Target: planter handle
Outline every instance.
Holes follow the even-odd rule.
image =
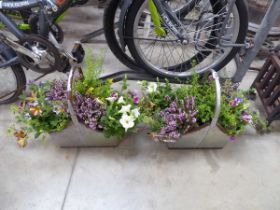
[[[81,124],[80,124],[76,114],[73,107],[72,100],[73,98],[72,87],[74,80],[74,76],[77,71],[83,78],[83,74],[81,66],[75,63],[74,63],[70,71],[67,84],[67,99],[68,107],[70,114],[72,120],[75,127],[79,133],[80,134],[82,134],[82,129]],[[78,135],[81,140],[82,136],[83,135]]]
[[[216,91],[216,102],[215,113],[211,123],[211,128],[215,127],[217,125],[220,114],[221,108],[221,83],[220,85],[219,77],[216,71],[212,70],[211,71],[212,75],[215,81]]]
[[[216,103],[214,116],[212,120],[210,125],[206,131],[204,135],[198,143],[197,145],[201,145],[203,141],[207,138],[212,130],[217,126],[219,117],[220,116],[221,106],[221,86],[218,74],[217,73],[215,70],[211,69],[211,71],[213,78],[215,82],[216,92]]]

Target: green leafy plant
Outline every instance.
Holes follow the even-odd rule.
[[[66,84],[62,81],[55,80],[52,82],[40,83],[39,85],[33,84],[29,85],[30,94],[26,94],[21,96],[21,101],[17,105],[13,105],[11,109],[15,116],[17,123],[21,125],[20,127],[16,127],[16,125],[12,125],[9,129],[9,133],[13,134],[17,139],[17,143],[22,147],[26,147],[28,139],[42,137],[43,140],[46,133],[58,132],[66,128],[70,121],[70,117],[67,111],[66,94]]]
[[[112,85],[112,80],[101,81],[99,78],[102,71],[103,59],[99,58],[93,59],[91,51],[88,51],[85,61],[86,67],[83,77],[75,81],[74,86],[74,108],[81,123],[93,130],[102,131],[106,137],[113,137],[122,138],[129,132],[133,132],[136,126],[140,121],[141,117],[138,106],[139,106],[140,100],[136,95],[129,93],[126,77],[122,82],[122,87],[120,91],[113,90]]]
[[[153,139],[159,141],[171,141],[178,140],[182,134],[183,135],[193,129],[197,128],[206,124],[210,124],[213,118],[216,105],[216,93],[215,84],[211,76],[208,78],[201,78],[195,73],[191,80],[185,84],[177,85],[172,87],[168,81],[163,84],[157,83],[154,87],[152,93],[148,87],[154,83],[142,82],[141,83],[143,94],[143,98],[141,106],[141,110],[143,113],[143,121],[150,127]],[[258,114],[250,109],[250,105],[246,97],[245,92],[236,90],[230,82],[226,81],[223,88],[221,103],[221,111],[218,123],[225,133],[232,137],[242,134],[245,130],[247,125],[252,125],[257,129],[266,130],[266,124],[260,119]],[[187,129],[183,126],[184,130],[181,126],[187,124]]]
[[[87,49],[86,51],[85,62],[85,70],[83,74],[84,78],[80,80],[76,80],[74,84],[74,91],[78,92],[82,95],[92,96],[96,98],[98,98],[103,101],[108,97],[109,97],[112,90],[111,89],[112,81],[113,80],[109,79],[105,81],[101,81],[99,78],[101,74],[104,71],[102,70],[103,64],[103,56],[99,55],[95,60],[94,58],[91,50]]]
[[[140,123],[142,117],[140,113],[140,109],[139,106],[140,102],[140,98],[136,94],[132,94],[128,92],[128,86],[126,78],[122,82],[122,89],[118,92],[116,91],[111,94],[112,96],[107,98],[108,103],[106,109],[105,113],[101,120],[101,122],[104,127],[104,133],[106,137],[115,136],[119,138],[123,138],[129,130],[131,132],[136,132],[136,125]]]

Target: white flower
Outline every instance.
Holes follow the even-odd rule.
[[[34,101],[28,104],[31,106],[35,106],[34,107],[39,105],[39,102],[38,101]]]
[[[31,120],[31,117],[29,113],[26,113],[24,116],[25,119],[27,120]]]
[[[120,111],[118,112],[121,113],[125,114],[130,112],[131,107],[130,103],[129,105],[123,106],[122,107]]]
[[[123,96],[121,96],[118,101],[118,104],[124,104],[125,102]]]
[[[144,86],[144,81],[137,81],[137,84],[142,87]]]
[[[112,103],[113,102],[117,99],[114,97],[108,97],[105,99]]]
[[[135,120],[136,119],[140,116],[139,108],[136,108],[132,110],[131,113]]]
[[[147,88],[147,92],[150,93],[156,92],[157,88],[157,84],[155,83],[149,83]]]
[[[134,121],[133,117],[126,115],[128,114],[123,114],[121,119],[120,120],[121,125],[122,125],[125,130],[126,133],[129,128],[133,128],[135,124],[134,125]]]

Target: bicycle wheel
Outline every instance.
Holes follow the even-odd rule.
[[[126,41],[133,57],[141,67],[156,75],[166,77],[186,78],[191,75],[194,71],[200,74],[212,68],[218,71],[223,67],[235,56],[239,49],[236,47],[224,47],[220,45],[220,41],[227,44],[234,43],[244,43],[248,26],[248,16],[246,4],[243,0],[236,1],[233,10],[230,14],[230,17],[226,23],[226,30],[220,35],[222,26],[225,19],[225,14],[228,14],[228,4],[222,0],[193,0],[188,2],[188,7],[185,0],[172,0],[166,1],[173,13],[181,22],[181,26],[174,25],[186,38],[186,42],[180,42],[170,29],[162,25],[161,28],[165,30],[165,35],[159,36],[155,29],[149,8],[149,0],[135,0],[129,10],[126,25]],[[181,8],[188,8],[187,12]]]
[[[115,55],[118,60],[128,67],[135,70],[139,70],[139,68],[136,63],[132,57],[129,53],[128,49],[124,50],[122,48],[119,41],[118,34],[118,30],[116,26],[116,22],[117,24],[119,20],[120,9],[119,7],[122,0],[111,0],[106,3],[106,5],[104,11],[103,21],[104,31],[105,37],[108,45],[113,54]]]
[[[26,83],[26,79],[25,74],[21,66],[19,65],[14,65],[9,67],[0,69],[0,104],[8,104],[13,102],[17,100],[19,95],[21,95],[23,90],[25,89]]]

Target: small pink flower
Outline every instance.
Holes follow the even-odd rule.
[[[243,114],[241,118],[243,118],[241,119],[247,123],[251,123],[253,119],[251,115],[246,113],[244,114]]]
[[[133,99],[134,104],[139,104],[140,102],[140,98],[138,96],[134,96]]]
[[[118,99],[118,94],[119,93],[115,92],[111,94],[111,97],[116,98],[114,99]]]
[[[237,106],[236,101],[230,101],[230,103],[229,103],[231,107],[236,107]]]
[[[243,99],[238,97],[236,98],[232,101],[230,101],[230,105],[231,107],[235,107],[239,106],[239,104],[243,103]]]

